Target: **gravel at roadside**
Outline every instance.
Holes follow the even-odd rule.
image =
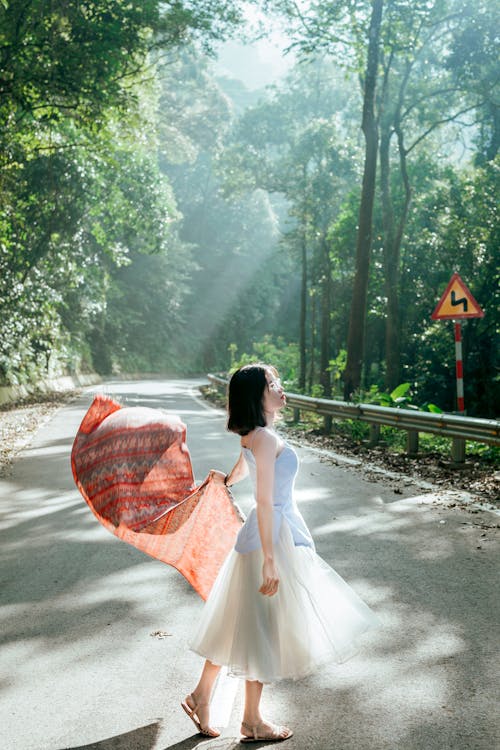
[[[73,390],[31,397],[22,401],[9,404],[5,404],[0,407],[0,477],[8,476],[13,462],[17,454],[28,445],[40,426],[47,422],[61,406],[75,399],[81,394],[81,390]]]

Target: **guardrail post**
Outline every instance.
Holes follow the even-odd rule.
[[[408,455],[418,455],[419,439],[419,435],[418,431],[414,430],[407,430],[406,450]]]
[[[459,438],[452,438],[452,446],[451,450],[452,456],[454,463],[465,463],[466,443],[465,439]]]
[[[323,427],[324,434],[328,434],[331,432],[332,422],[332,416],[330,415],[325,415],[324,418],[324,429]]]
[[[299,422],[300,420],[300,410],[298,407],[294,407],[293,410],[293,422]]]
[[[372,447],[376,446],[378,444],[380,437],[380,424],[370,423],[369,442],[369,446]]]

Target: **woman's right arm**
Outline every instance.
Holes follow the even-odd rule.
[[[229,487],[243,479],[248,473],[248,466],[244,457],[243,452],[241,452],[239,457],[235,464],[229,473],[225,475],[223,471],[211,469],[210,474],[213,480],[220,484],[224,484]]]
[[[249,471],[247,463],[243,453],[241,450],[239,458],[231,470],[226,476],[225,484],[229,487],[234,484],[235,484],[243,479],[248,475]]]

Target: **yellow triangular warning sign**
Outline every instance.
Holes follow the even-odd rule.
[[[461,278],[458,273],[454,273],[446,289],[431,316],[433,320],[442,319],[454,319],[484,317],[484,313]]]

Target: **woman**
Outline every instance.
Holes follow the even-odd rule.
[[[240,531],[234,548],[222,567],[206,603],[191,649],[207,658],[198,685],[181,705],[202,734],[216,738],[220,733],[209,725],[209,709],[212,690],[221,665],[226,665],[231,674],[245,678],[245,708],[241,726],[242,742],[287,740],[293,733],[290,729],[264,720],[259,710],[263,684],[286,678],[298,679],[307,675],[327,660],[343,661],[355,653],[354,640],[363,632],[378,625],[378,618],[338,574],[315,553],[313,540],[293,498],[293,486],[298,467],[297,453],[273,430],[274,420],[287,401],[275,368],[261,364],[244,366],[234,373],[229,384],[228,411],[228,429],[240,435],[242,451],[238,460],[228,475],[214,472],[229,487],[250,473],[254,487],[256,503]]]

